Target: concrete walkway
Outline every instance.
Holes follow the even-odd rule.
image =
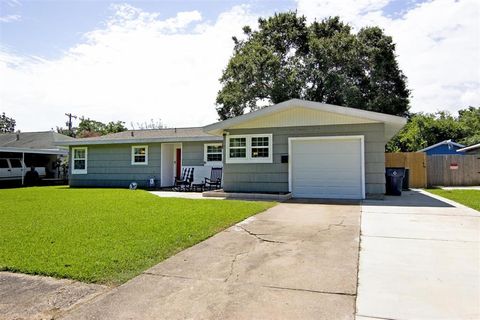
[[[362,227],[357,306],[357,319],[474,319],[480,319],[480,213],[440,197],[418,192],[407,192],[401,197],[388,197],[383,201],[366,201],[362,207]]]
[[[357,268],[359,241],[360,205],[328,205],[283,203],[215,235],[211,238],[168,259],[121,286],[83,305],[66,315],[64,319],[354,319],[357,280]]]
[[[203,197],[202,193],[200,192],[187,192],[165,191],[149,191],[150,193],[159,197],[166,198],[174,198],[195,199],[206,199],[210,200],[214,199],[219,200],[223,200],[226,198],[220,197]]]

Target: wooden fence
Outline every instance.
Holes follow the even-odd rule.
[[[427,163],[426,154],[422,152],[421,153],[413,152],[406,152],[402,153],[385,153],[385,167],[403,167],[409,169],[409,187],[418,188],[423,188],[427,187]]]
[[[427,176],[428,186],[465,186],[480,185],[480,155],[433,155],[427,157]]]

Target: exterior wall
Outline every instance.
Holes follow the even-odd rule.
[[[128,187],[131,182],[135,181],[140,188],[147,187],[148,178],[155,177],[157,187],[161,186],[161,143],[155,143],[143,144],[139,144],[124,144],[96,145],[82,146],[88,148],[87,163],[87,174],[70,174],[69,184],[73,187]],[[189,167],[196,167],[195,173],[197,180],[202,179],[206,176],[210,176],[210,167],[207,171],[202,170],[204,165],[204,144],[209,143],[218,143],[218,141],[205,142],[182,142],[182,166]],[[148,165],[131,165],[131,147],[135,145],[148,145]],[[70,168],[72,159],[70,147]]]
[[[451,150],[446,144],[444,144],[428,150],[427,150],[424,152],[428,155],[442,155],[451,154],[462,155],[466,153],[464,152],[457,152],[456,150],[461,148],[463,147],[452,146]]]
[[[214,142],[206,142],[200,141],[202,142],[182,142],[182,166],[204,166],[204,144],[211,143],[216,143]]]
[[[360,124],[340,125],[293,127],[246,129],[234,129],[228,130],[230,135],[243,134],[252,134],[273,133],[273,163],[260,164],[256,163],[246,164],[232,164],[224,163],[224,190],[228,192],[288,192],[288,163],[281,163],[281,155],[288,155],[288,137],[303,137],[349,135],[365,135],[365,172],[366,194],[385,194],[385,148],[385,128],[383,123],[375,123],[373,124]]]
[[[85,146],[88,148],[87,159],[87,174],[71,174],[72,160],[72,148],[70,148],[70,175],[69,184],[73,187],[120,187],[127,188],[132,181],[137,182],[139,187],[146,187],[148,179],[152,177],[156,178],[157,187],[159,186],[161,162],[161,145],[158,143],[152,144],[128,144],[106,145],[93,145]],[[134,145],[148,145],[148,165],[131,165],[131,147]]]
[[[231,129],[235,129],[277,127],[292,127],[307,126],[330,125],[350,124],[367,123],[374,123],[377,121],[352,116],[344,114],[322,111],[314,110],[309,108],[297,107],[295,108],[277,112],[248,121],[232,127]]]

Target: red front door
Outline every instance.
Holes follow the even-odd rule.
[[[181,150],[182,149],[178,148],[176,150],[176,177],[180,179],[181,177],[182,157],[181,159],[182,155]]]

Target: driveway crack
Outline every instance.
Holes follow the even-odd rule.
[[[232,260],[230,266],[230,270],[228,275],[225,279],[224,282],[229,282],[227,281],[231,278],[232,274],[233,276],[234,266],[239,256],[249,253],[247,252],[243,252],[236,254]]]
[[[267,234],[263,234],[251,232],[251,231],[240,225],[235,225],[240,228],[250,235],[256,238],[262,242],[276,243],[280,244],[284,244],[285,242],[273,240],[263,238],[262,235],[266,235]]]

